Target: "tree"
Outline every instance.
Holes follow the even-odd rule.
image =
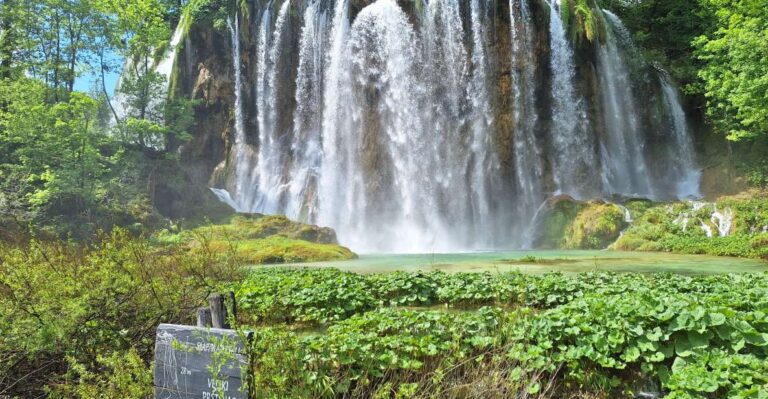
[[[16,214],[3,216],[30,223],[41,217],[55,218],[62,215],[79,215],[87,223],[90,212],[103,197],[104,184],[102,178],[107,174],[109,161],[99,150],[108,138],[94,128],[98,103],[83,93],[70,93],[68,101],[51,105],[46,103],[48,87],[35,79],[21,78],[4,85],[0,97],[9,105],[6,112],[0,112],[0,123],[3,127],[0,139],[0,151],[3,155],[0,171],[6,178],[0,186],[1,197],[14,206],[2,211]]]
[[[717,24],[713,30],[695,40],[696,56],[705,64],[698,74],[704,82],[704,89],[708,104],[708,115],[720,131],[727,134],[729,139],[735,141],[751,138],[768,137],[768,61],[768,8],[763,0],[702,0],[704,6],[708,7],[715,13]]]
[[[169,34],[168,5],[160,0],[41,0],[26,2],[7,0],[0,3],[0,206],[0,226],[14,219],[17,224],[53,227],[54,231],[83,237],[98,229],[144,221],[153,213],[150,201],[155,179],[165,179],[159,172],[176,170],[169,142],[183,140],[190,122],[189,101],[167,99],[165,77],[157,73],[154,68],[167,43]],[[129,112],[117,124],[118,136],[97,119],[103,114],[101,102],[108,98],[102,75],[102,94],[93,96],[74,91],[74,80],[88,67],[106,74],[118,67],[114,54],[119,54],[128,61],[122,84]]]

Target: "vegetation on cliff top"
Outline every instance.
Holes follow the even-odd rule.
[[[581,45],[604,42],[607,34],[606,29],[606,24],[600,11],[600,8],[595,0],[563,0],[560,4],[561,19],[566,30],[569,34],[571,41],[577,45]]]
[[[640,2],[630,2],[619,0],[602,0],[601,4],[619,14],[634,34],[635,39],[649,58],[667,67],[675,79],[685,87],[690,102],[705,109],[708,119],[718,132],[735,141],[765,142],[768,129],[768,100],[765,95],[768,72],[768,64],[764,61],[768,55],[768,48],[765,44],[768,33],[768,10],[762,0],[648,0]]]

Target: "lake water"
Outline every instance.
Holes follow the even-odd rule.
[[[634,272],[642,273],[667,272],[686,274],[705,274],[735,272],[759,272],[768,271],[768,262],[758,260],[700,255],[690,255],[650,252],[595,251],[575,250],[534,250],[532,251],[503,251],[436,254],[378,254],[360,255],[359,259],[343,261],[290,264],[297,267],[332,267],[360,273],[384,273],[398,270],[407,271],[417,271],[440,270],[448,272],[468,271],[472,272],[491,271],[505,272],[510,271],[518,271],[526,273],[543,273],[553,271],[572,273],[593,271]]]

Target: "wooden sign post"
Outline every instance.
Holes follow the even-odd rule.
[[[247,385],[242,379],[247,376],[248,360],[245,351],[245,344],[236,331],[213,328],[206,328],[166,324],[162,324],[157,328],[154,377],[155,383],[155,398],[160,399],[248,399]],[[244,338],[249,341],[252,337],[249,335]]]

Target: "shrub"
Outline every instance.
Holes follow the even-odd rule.
[[[215,255],[204,247],[191,250],[174,247],[155,249],[144,238],[134,238],[124,231],[118,230],[111,234],[102,236],[98,243],[87,246],[66,242],[46,242],[34,241],[21,246],[0,245],[0,366],[5,372],[0,394],[24,397],[38,397],[45,392],[67,396],[81,394],[86,397],[100,389],[141,389],[137,386],[128,388],[129,380],[143,381],[152,353],[156,326],[162,322],[191,322],[195,308],[204,302],[209,293],[225,281],[235,281],[241,278],[239,264],[225,255]],[[114,359],[129,355],[125,364],[118,367]],[[139,367],[136,356],[144,362]]]

